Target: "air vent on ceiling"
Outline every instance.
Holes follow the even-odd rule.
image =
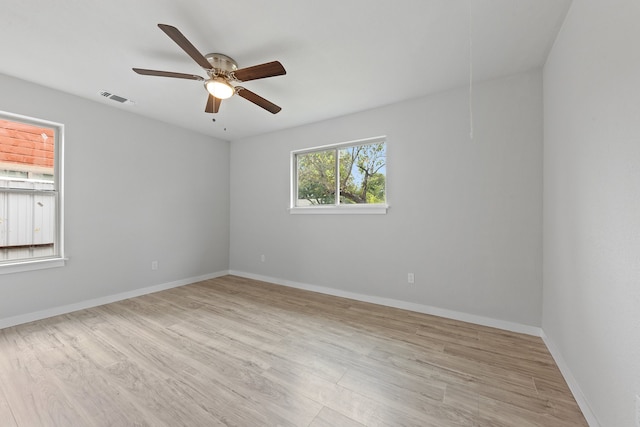
[[[98,93],[102,96],[117,102],[122,103],[131,104],[135,104],[132,100],[113,94],[107,91],[101,91]]]

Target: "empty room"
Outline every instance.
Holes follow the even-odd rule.
[[[640,427],[640,3],[636,0],[330,0],[322,2],[165,0],[52,2],[5,0],[0,17],[0,427],[65,426],[427,426],[512,427],[541,426]]]

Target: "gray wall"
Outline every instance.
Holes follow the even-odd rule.
[[[69,261],[65,267],[29,272],[0,275],[0,320],[127,292],[143,288],[226,271],[228,267],[229,225],[229,144],[118,109],[5,76],[0,76],[0,110],[59,122],[65,124],[65,247]],[[159,260],[159,270],[151,271],[151,260]]]
[[[541,70],[475,85],[473,97],[474,139],[470,140],[469,101],[468,90],[463,88],[323,122],[233,142],[231,146],[231,229],[230,268],[234,271],[365,295],[404,301],[536,327],[541,325],[542,167],[542,80]],[[391,206],[387,215],[290,215],[287,210],[289,202],[290,151],[381,135],[388,136],[388,201]],[[407,272],[415,273],[416,284],[407,285]],[[260,262],[261,253],[266,256],[266,262]]]
[[[634,395],[640,395],[640,58],[638,47],[640,36],[640,2],[634,0],[598,1],[575,0],[544,69],[544,293],[543,328],[558,360],[566,365],[579,388],[578,397],[583,394],[601,426],[634,426]]]

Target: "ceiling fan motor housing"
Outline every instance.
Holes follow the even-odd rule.
[[[204,56],[212,67],[219,75],[221,73],[227,76],[238,69],[236,61],[230,57],[226,55],[218,53],[210,53]]]

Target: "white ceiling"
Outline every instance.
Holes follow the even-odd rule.
[[[471,39],[473,80],[483,80],[542,67],[572,0],[330,0],[318,1],[288,0],[227,0],[3,0],[0,18],[0,72],[226,140],[233,140],[335,117],[437,92],[469,83],[469,48]],[[278,59],[287,70],[287,75],[243,83],[242,85],[284,108],[276,116],[237,96],[223,102],[218,115],[204,114],[207,95],[202,83],[196,81],[136,75],[130,68],[137,67],[207,76],[200,67],[156,26],[159,22],[177,27],[202,53],[219,52],[233,57],[241,68]],[[131,99],[135,104],[119,104],[98,95],[101,89]]]

